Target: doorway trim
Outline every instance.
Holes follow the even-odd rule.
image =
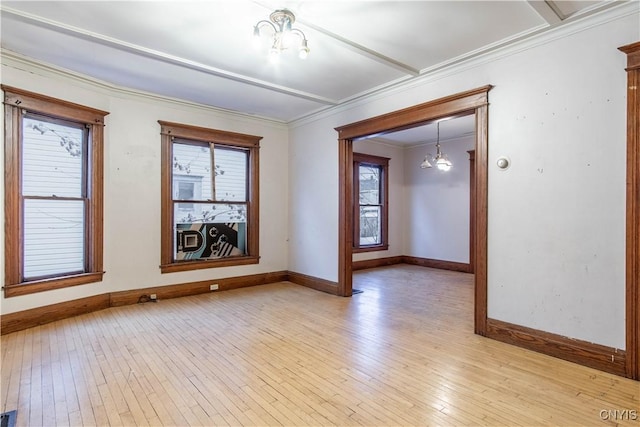
[[[335,128],[338,133],[339,173],[338,282],[337,295],[348,297],[352,295],[353,213],[353,141],[363,138],[418,126],[438,119],[475,114],[475,164],[476,202],[471,213],[475,218],[475,259],[473,263],[475,267],[474,300],[474,329],[476,334],[486,335],[487,319],[487,264],[488,182],[488,93],[494,86],[489,85],[463,92]]]
[[[626,208],[626,283],[625,287],[626,299],[626,344],[626,376],[640,381],[640,105],[640,95],[637,90],[640,85],[640,41],[632,44],[617,48],[627,55],[627,145]]]

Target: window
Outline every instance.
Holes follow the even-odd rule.
[[[353,246],[354,252],[360,252],[389,249],[387,236],[388,228],[388,185],[387,179],[389,158],[354,153],[354,233]]]
[[[181,200],[198,200],[202,198],[202,192],[201,192],[203,176],[195,176],[183,175],[174,173],[173,177],[174,187],[174,192],[178,192],[174,195],[174,199]],[[181,203],[178,207],[180,210],[188,212],[194,210],[194,205],[191,203]]]
[[[3,85],[5,110],[5,296],[9,297],[94,282],[102,281],[102,207],[103,135],[104,117],[109,113]]]
[[[160,121],[161,129],[162,153],[161,272],[165,273],[223,266],[254,264],[259,262],[259,220],[258,157],[260,137]]]

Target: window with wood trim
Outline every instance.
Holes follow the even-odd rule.
[[[165,273],[215,267],[254,264],[259,262],[259,190],[258,186],[259,144],[261,137],[160,121],[161,129],[162,155],[161,272]]]
[[[353,252],[360,252],[382,250],[388,249],[388,169],[389,159],[382,157],[358,153],[353,153],[354,165],[354,204],[354,227]]]
[[[105,112],[42,95],[3,85],[5,113],[5,296],[9,297],[77,285],[102,281],[103,272],[103,132]]]

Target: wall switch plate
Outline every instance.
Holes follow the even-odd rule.
[[[211,284],[210,287],[210,291],[214,291],[219,289],[219,285],[217,284]]]

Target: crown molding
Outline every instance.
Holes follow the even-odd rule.
[[[558,24],[552,26],[545,24],[532,30],[498,42],[485,48],[474,51],[421,71],[420,77],[403,77],[380,87],[341,101],[337,106],[323,107],[315,111],[296,118],[288,122],[289,128],[296,128],[364,105],[377,100],[384,99],[426,84],[434,82],[496,60],[523,52],[598,26],[636,14],[640,14],[640,1],[636,0],[613,2],[604,9],[594,10],[570,17]]]
[[[375,144],[389,147],[402,150],[402,151],[420,147],[435,146],[436,142],[436,139],[427,140],[415,143],[409,144],[397,144],[390,140],[386,139],[382,137],[374,137],[358,141],[363,141],[366,143],[371,143]],[[462,141],[474,136],[476,132],[469,132],[462,134],[451,137],[445,138],[440,138],[439,141],[441,143],[447,143],[455,141]]]
[[[358,107],[377,100],[386,98],[493,61],[531,49],[594,27],[635,14],[640,13],[640,3],[636,0],[611,2],[605,9],[592,9],[585,13],[570,17],[555,25],[544,24],[531,30],[519,34],[420,71],[418,77],[404,76],[361,93],[338,101],[331,101],[334,105],[328,105],[290,120],[282,120],[216,107],[120,86],[60,67],[30,58],[4,49],[0,49],[0,59],[3,65],[19,68],[30,67],[43,75],[47,73],[72,80],[114,93],[170,103],[199,109],[225,116],[233,116],[240,119],[256,121],[291,129]],[[2,12],[16,14],[13,10],[3,7]],[[18,19],[30,19],[32,17],[18,14]],[[54,25],[44,21],[41,25]]]
[[[205,74],[215,76],[307,100],[331,106],[338,104],[338,101],[311,93],[291,88],[237,73],[225,70],[157,50],[152,49],[76,27],[4,6],[0,6],[0,10],[4,15],[8,15],[19,21],[33,25],[40,28],[44,28],[119,50],[177,66],[201,72]]]
[[[4,66],[23,70],[46,77],[62,78],[98,91],[106,95],[119,95],[124,97],[143,98],[151,101],[168,103],[173,105],[197,109],[211,113],[219,117],[229,118],[231,116],[237,119],[255,121],[282,129],[287,129],[287,123],[284,121],[262,116],[245,113],[233,110],[216,107],[189,101],[116,85],[102,80],[41,61],[4,49],[0,48],[0,63]]]

